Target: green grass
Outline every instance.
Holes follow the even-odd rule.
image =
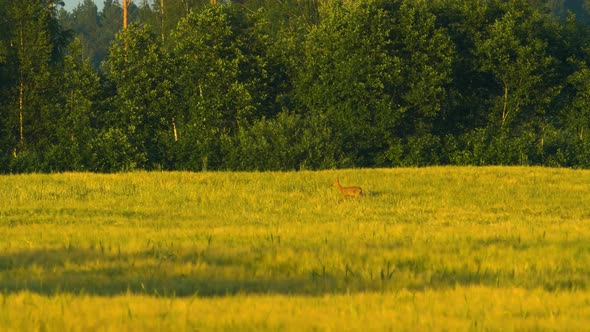
[[[15,175],[0,177],[0,330],[172,330],[359,330],[367,327],[382,330],[580,330],[590,324],[590,171],[559,169],[491,167],[438,167],[434,168],[268,173],[166,173]],[[360,185],[366,194],[361,200],[343,200],[331,184],[337,176],[343,185]]]

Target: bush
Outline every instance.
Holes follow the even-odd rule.
[[[109,172],[126,171],[135,169],[137,165],[145,162],[146,156],[138,152],[136,147],[132,146],[127,137],[122,130],[112,128],[98,133],[97,137],[92,140],[91,145],[93,171],[104,172]]]
[[[283,111],[278,114],[276,118],[255,120],[251,126],[240,127],[235,137],[231,138],[226,136],[222,147],[225,158],[224,166],[229,169],[242,170],[290,170],[327,168],[336,166],[336,150],[331,137],[331,131],[320,117],[307,118],[295,113]]]

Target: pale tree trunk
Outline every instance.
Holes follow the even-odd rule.
[[[19,93],[19,136],[20,148],[22,149],[24,145],[24,97],[25,87],[23,74],[22,71],[20,76]],[[24,35],[22,28],[19,33],[20,48],[20,52],[24,54],[24,38],[23,33]],[[16,155],[16,151],[14,154]]]
[[[160,0],[160,7],[161,31],[161,35],[162,43],[166,42],[165,41],[165,7],[164,0]],[[172,120],[172,125],[174,140],[176,142],[178,142],[179,136],[175,117],[173,117]]]
[[[126,31],[128,26],[128,7],[131,2],[131,0],[122,0],[123,18],[123,27],[124,31]],[[124,48],[125,52],[125,60],[127,60],[127,56],[128,44],[127,38],[125,38]]]
[[[38,112],[31,104],[47,82],[36,76],[47,72],[46,61],[51,57],[51,43],[47,32],[46,19],[53,17],[54,1],[45,0],[37,3],[31,2],[16,6],[15,19],[15,41],[10,43],[10,47],[16,50],[18,86],[18,98],[16,95],[14,102],[18,108],[14,117],[18,117],[18,141],[13,148],[13,156],[17,157],[18,153],[24,150],[26,144],[34,143],[35,138],[29,134],[25,136],[25,125],[30,132],[29,126],[40,120],[35,118]],[[40,17],[35,16],[36,11],[43,9]]]
[[[126,31],[128,24],[128,6],[130,2],[130,0],[122,0],[123,14],[123,29],[125,29]]]
[[[121,7],[123,11],[123,29],[126,30],[128,26],[128,8],[132,1],[133,0],[121,0],[120,8]]]
[[[540,143],[542,152],[544,150],[545,136],[545,128],[546,128],[545,124],[543,124],[541,136],[541,141]]]
[[[504,80],[503,79],[504,91],[503,100],[502,117],[502,121],[501,125],[503,128],[505,124],[508,116],[509,111],[508,106],[508,86],[506,81]]]
[[[164,43],[165,39],[165,34],[164,27],[165,17],[164,0],[160,0],[160,6],[161,24],[161,33],[162,43]]]
[[[19,96],[19,135],[21,148],[24,144],[24,128],[23,122],[24,115],[23,117],[24,107],[24,82],[22,76],[20,81]]]
[[[186,1],[188,0],[182,0],[182,2],[184,6],[185,12],[185,16],[189,16],[188,15],[190,11],[190,6],[188,2]]]
[[[174,117],[172,120],[173,129],[174,141],[177,142],[178,142],[178,133],[176,123],[176,121]]]
[[[518,114],[520,110],[520,99],[516,94],[516,98],[513,94],[511,105],[509,105],[509,93],[508,82],[504,79],[502,80],[504,89],[503,97],[502,116],[501,127],[504,127],[506,123],[511,112],[515,114]]]

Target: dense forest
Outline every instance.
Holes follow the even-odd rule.
[[[78,171],[111,172],[133,170],[290,170],[344,167],[382,167],[440,165],[540,165],[590,168],[590,35],[588,15],[590,1],[541,0],[292,0],[263,1],[159,0],[130,2],[128,6],[112,0],[105,0],[101,12],[91,0],[87,0],[68,13],[59,0],[0,0],[0,173]],[[123,28],[123,16],[130,24]]]

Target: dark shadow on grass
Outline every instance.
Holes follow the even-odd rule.
[[[391,196],[395,195],[391,192],[379,191],[363,191],[363,197],[373,198],[377,198],[385,196]]]
[[[65,292],[109,296],[131,293],[165,296],[219,296],[235,294],[253,294],[316,295],[406,289],[415,290],[452,288],[458,286],[483,285],[492,287],[515,286],[526,288],[544,288],[550,290],[569,289],[586,289],[587,276],[574,275],[554,280],[545,270],[539,273],[546,276],[535,281],[527,280],[509,271],[432,270],[426,258],[395,261],[371,269],[346,266],[339,269],[323,266],[318,262],[316,267],[303,272],[291,266],[258,266],[255,256],[218,254],[212,249],[185,248],[181,250],[152,249],[130,254],[119,253],[117,249],[106,250],[102,248],[85,249],[71,248],[30,250],[0,255],[0,292],[13,293],[27,290],[47,295]]]

